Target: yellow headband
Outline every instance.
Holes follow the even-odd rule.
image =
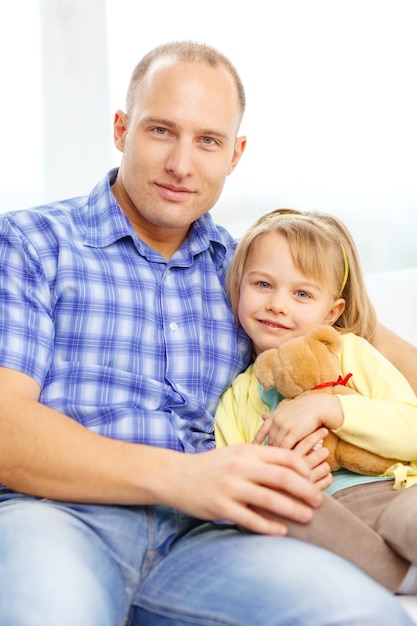
[[[340,242],[340,243],[342,250],[344,262],[344,275],[341,288],[338,297],[341,297],[342,294],[347,282],[349,273],[349,268],[348,259],[345,247],[344,247],[343,243]]]
[[[303,219],[307,221],[312,222],[317,224],[325,229],[330,230],[327,224],[318,218],[312,216],[296,213],[273,213],[270,217],[289,218],[294,218]],[[340,244],[342,251],[344,263],[344,275],[341,288],[337,297],[341,297],[342,294],[347,282],[349,274],[349,266],[347,254],[345,247],[341,241]]]

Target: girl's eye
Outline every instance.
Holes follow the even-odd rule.
[[[296,292],[296,295],[301,298],[306,299],[310,297],[308,293],[302,290],[300,290]]]
[[[262,289],[267,289],[271,286],[270,285],[268,282],[264,281],[258,281],[256,285]]]

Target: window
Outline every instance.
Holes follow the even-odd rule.
[[[0,102],[0,116],[2,128],[0,159],[0,212],[23,207],[43,201],[43,158],[42,135],[42,93],[39,2],[35,0],[15,0],[9,3],[1,0],[0,41],[0,79],[2,87]]]

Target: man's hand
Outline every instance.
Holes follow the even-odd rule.
[[[192,515],[206,520],[219,520],[231,522],[257,533],[282,535],[287,533],[285,519],[307,524],[312,518],[314,509],[321,505],[323,498],[320,488],[310,480],[311,468],[297,452],[273,447],[248,444],[241,444],[213,450],[207,453],[176,455],[176,464],[172,466],[173,473],[167,485],[167,503]]]

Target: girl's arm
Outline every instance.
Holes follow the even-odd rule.
[[[337,432],[342,438],[368,450],[387,457],[398,458],[408,461],[417,459],[417,398],[414,391],[405,377],[393,364],[365,340],[354,335],[344,335],[340,361],[342,372],[353,372],[349,384],[360,393],[340,396],[344,417],[343,425]]]
[[[251,366],[246,372],[236,378],[234,382],[221,397],[215,416],[215,439],[217,448],[245,443],[253,442],[255,436],[263,422],[262,416],[267,408],[260,398],[256,379]],[[316,446],[328,434],[328,430],[324,428],[319,428],[300,441],[298,445],[294,448],[298,455],[304,458],[310,471],[310,480],[321,489],[327,488],[331,483],[332,479],[329,466],[326,462],[328,452],[324,449]]]
[[[244,443],[251,443],[255,434],[262,423],[262,415],[267,409],[266,405],[260,400],[256,379],[253,374],[253,369],[251,365],[245,372],[236,377],[231,386],[225,391],[221,397],[216,411],[214,424],[216,447],[221,447]]]
[[[340,358],[342,376],[353,373],[349,383],[358,393],[340,394],[336,396],[319,393],[301,397],[283,403],[272,413],[266,417],[263,425],[256,436],[256,441],[261,441],[267,436],[270,444],[290,448],[321,424],[334,431],[342,438],[362,448],[383,456],[409,461],[417,459],[417,398],[409,383],[397,368],[372,346],[367,341],[352,334],[343,335],[343,345]]]

